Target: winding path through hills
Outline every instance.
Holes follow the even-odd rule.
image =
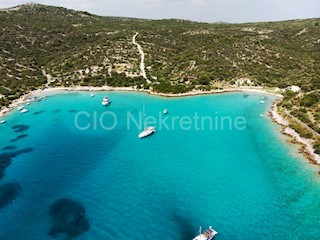
[[[146,78],[147,83],[151,83],[151,81],[147,78],[145,70],[145,65],[144,58],[145,60],[145,55],[141,46],[141,45],[136,42],[136,38],[139,34],[138,32],[136,33],[135,34],[132,39],[132,43],[137,46],[139,52],[141,56],[140,69],[142,75],[145,80]]]

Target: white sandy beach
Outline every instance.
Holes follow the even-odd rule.
[[[103,87],[75,86],[77,87],[58,87],[41,89],[35,90],[27,94],[22,96],[18,99],[14,100],[9,106],[2,109],[1,109],[0,113],[0,117],[3,117],[11,111],[17,108],[18,106],[23,105],[29,103],[33,101],[32,98],[35,97],[47,96],[56,94],[60,92],[79,91],[128,91],[147,92],[151,92],[148,90],[140,90],[130,87],[117,87],[117,88],[105,86]]]
[[[282,95],[266,90],[262,88],[232,88],[221,90],[214,90],[208,91],[194,90],[189,92],[177,94],[160,93],[154,92],[150,90],[138,89],[131,87],[113,87],[105,86],[101,87],[79,86],[73,87],[60,87],[40,89],[31,92],[13,101],[10,105],[11,106],[1,109],[0,113],[0,117],[3,117],[11,111],[19,106],[33,101],[33,97],[47,96],[56,94],[60,92],[79,91],[124,91],[145,92],[153,95],[167,97],[178,97],[193,96],[207,94],[216,94],[232,92],[242,92],[263,94],[270,95],[282,98]],[[302,151],[307,154],[310,159],[317,164],[320,164],[320,156],[314,153],[314,151],[311,140],[303,138],[296,132],[292,128],[288,127],[289,122],[280,115],[277,110],[276,103],[274,103],[270,112],[272,119],[277,123],[283,126],[283,133],[292,137],[293,141],[303,145]]]
[[[194,90],[189,92],[176,94],[166,93],[162,93],[154,92],[150,90],[141,89],[137,89],[133,87],[115,87],[105,86],[101,87],[81,86],[76,86],[74,87],[62,87],[46,88],[42,90],[40,89],[31,92],[13,101],[8,107],[1,109],[0,113],[0,117],[4,117],[8,113],[20,105],[25,104],[32,101],[32,97],[45,96],[55,94],[62,91],[126,91],[145,92],[154,95],[166,97],[180,97],[200,95],[207,94],[215,94],[233,92],[249,92],[262,94],[273,95],[273,96],[282,97],[282,95],[267,91],[261,88],[230,88],[222,90],[214,90],[208,91]]]
[[[229,88],[221,90],[213,90],[207,91],[197,90],[193,90],[189,92],[183,93],[174,94],[170,93],[159,93],[150,91],[150,94],[159,96],[170,97],[180,97],[191,96],[209,94],[216,94],[223,93],[236,92],[240,92],[255,93],[269,95],[275,96],[280,98],[284,97],[280,94],[274,93],[275,92],[268,91],[262,88],[246,88],[243,87],[239,88]]]
[[[57,92],[72,91],[127,91],[144,92],[148,93],[152,95],[167,97],[180,97],[201,95],[208,94],[215,94],[233,92],[249,92],[263,94],[271,95],[279,97],[282,97],[282,95],[267,91],[261,88],[231,88],[220,90],[203,91],[199,90],[194,90],[189,92],[176,94],[166,93],[162,93],[154,92],[150,90],[141,89],[137,89],[133,87],[115,87],[105,86],[101,87],[81,86],[76,86],[72,87],[62,87],[46,88],[42,90],[40,89],[31,92],[13,101],[8,107],[1,109],[0,113],[0,117],[4,117],[8,113],[19,106],[27,103],[32,101],[32,97],[48,96],[49,95],[56,94]]]

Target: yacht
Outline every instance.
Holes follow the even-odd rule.
[[[111,102],[107,96],[105,97],[104,98],[102,102],[102,105],[105,106],[107,106],[111,104]]]
[[[261,100],[260,102],[261,104],[265,103],[265,101]]]
[[[19,112],[24,113],[28,113],[26,112],[30,111],[24,108]]]
[[[1,120],[0,123],[1,124],[3,124],[7,122],[5,120]]]
[[[213,229],[212,228],[210,225],[209,228],[202,233],[201,228],[200,226],[200,228],[199,235],[192,240],[211,240],[219,233],[217,232]]]
[[[143,106],[143,116],[144,130],[141,132],[140,133],[138,136],[140,138],[144,138],[149,136],[156,132],[156,129],[153,127],[147,127],[145,121],[145,103]]]
[[[23,106],[18,106],[17,109],[19,111],[20,111],[25,107]]]
[[[156,132],[156,129],[153,127],[149,127],[145,128],[145,130],[141,132],[138,136],[140,137],[138,138],[144,138],[151,135]]]
[[[95,96],[92,92],[90,95],[91,98]]]
[[[168,114],[168,110],[166,109],[164,109],[163,112],[164,114]]]

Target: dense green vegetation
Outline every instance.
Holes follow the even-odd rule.
[[[191,88],[190,88],[184,84],[180,83],[181,84],[172,84],[168,81],[160,81],[159,84],[157,84],[153,86],[153,90],[156,92],[169,93],[177,94],[180,93],[184,93],[189,91],[193,89]]]
[[[289,113],[307,125],[315,131],[320,133],[320,90],[315,90],[308,93],[302,92],[298,93],[294,93],[290,91],[285,91],[284,98],[281,104],[282,107],[288,110]],[[308,138],[311,138],[309,133]],[[297,131],[300,132],[302,131]]]
[[[301,86],[306,92],[320,88],[320,34],[319,19],[301,20],[267,23],[231,24],[210,24],[179,20],[146,20],[97,16],[88,13],[35,4],[27,4],[15,9],[0,12],[1,31],[0,42],[0,94],[7,96],[17,96],[36,87],[43,86],[49,80],[51,86],[60,85],[90,85],[99,86],[109,81],[115,87],[119,82],[119,86],[145,85],[144,81],[130,79],[139,76],[139,53],[130,40],[135,32],[141,33],[137,38],[146,53],[147,76],[157,84],[154,88],[158,91],[175,92],[185,91],[201,86],[219,87],[234,83],[239,78],[250,79],[254,85],[276,86],[282,88],[295,84]],[[127,73],[122,81],[110,79],[106,81],[107,77],[118,78],[120,73]],[[307,98],[301,103],[305,105],[312,104]],[[8,102],[1,101],[2,106]]]
[[[181,93],[196,89],[208,90],[241,85],[276,87],[284,89],[291,85],[299,85],[303,92],[297,93],[287,91],[281,106],[288,110],[291,114],[301,120],[316,131],[320,131],[319,121],[320,117],[320,73],[320,19],[294,20],[290,21],[240,24],[211,24],[173,19],[169,20],[147,20],[97,16],[89,13],[70,10],[58,7],[52,7],[36,4],[28,4],[14,8],[0,11],[0,107],[6,105],[23,94],[38,87],[55,86],[101,86],[105,85],[126,87],[131,86],[167,93]],[[138,31],[137,40],[144,50],[146,59],[146,72],[151,84],[141,77],[139,65],[141,56],[132,41],[132,36]],[[241,84],[238,79],[245,79]]]
[[[301,126],[295,123],[293,123],[288,126],[293,129],[298,133],[299,133],[300,136],[304,138],[312,138],[312,133],[311,133]]]
[[[315,153],[320,154],[320,141],[317,141],[314,145]]]

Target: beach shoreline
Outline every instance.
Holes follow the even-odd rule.
[[[120,91],[141,92],[148,93],[151,95],[165,97],[183,97],[203,95],[216,94],[228,93],[235,92],[243,92],[263,94],[270,95],[278,97],[282,97],[283,95],[272,92],[266,90],[262,88],[231,88],[220,90],[212,90],[208,91],[194,90],[184,93],[175,94],[169,93],[161,93],[150,90],[133,88],[134,87],[115,87],[105,86],[101,87],[81,86],[75,86],[73,87],[57,87],[41,89],[38,89],[30,92],[13,101],[9,106],[1,109],[0,112],[0,117],[3,117],[19,106],[25,104],[30,103],[34,101],[33,97],[53,95],[59,92],[64,92],[87,91]]]
[[[301,135],[294,130],[294,129],[290,128],[289,123],[285,118],[280,115],[277,105],[278,101],[275,101],[273,104],[269,113],[270,116],[273,121],[282,127],[282,134],[289,136],[290,140],[291,143],[300,145],[300,152],[305,155],[306,158],[312,163],[316,165],[320,165],[320,155],[316,154],[312,143],[314,142],[310,139],[307,139],[300,136]]]
[[[66,92],[66,93],[70,92],[85,91],[126,91],[145,92],[149,92],[149,90],[145,90],[141,89],[142,90],[132,88],[130,87],[123,87],[116,88],[110,87],[104,86],[106,87],[94,87],[80,86],[77,86],[73,87],[55,87],[51,88],[39,89],[32,91],[22,96],[18,99],[13,100],[13,102],[7,107],[2,108],[0,111],[0,117],[4,117],[12,111],[21,105],[30,103],[35,101],[34,97],[38,97],[54,95],[61,92]]]
[[[1,109],[0,113],[0,117],[4,117],[12,111],[21,105],[33,102],[36,97],[41,97],[53,95],[63,92],[68,93],[68,92],[87,91],[89,92],[116,91],[141,92],[156,96],[173,98],[180,97],[197,96],[202,95],[219,94],[236,92],[251,93],[262,94],[274,96],[280,98],[284,97],[282,95],[274,92],[268,91],[262,88],[249,88],[245,87],[235,88],[231,88],[220,90],[203,91],[199,90],[194,90],[189,92],[176,94],[166,93],[160,93],[152,91],[153,90],[138,89],[131,87],[113,87],[105,86],[101,87],[79,86],[72,87],[57,87],[41,89],[38,89],[30,92],[13,101],[8,107]],[[295,144],[299,144],[301,146],[300,150],[311,162],[315,164],[320,165],[320,156],[314,152],[312,144],[312,140],[303,138],[293,129],[289,127],[289,122],[279,114],[277,107],[278,99],[273,104],[269,112],[271,119],[276,123],[282,126],[282,134],[289,136],[291,139],[291,143]]]

